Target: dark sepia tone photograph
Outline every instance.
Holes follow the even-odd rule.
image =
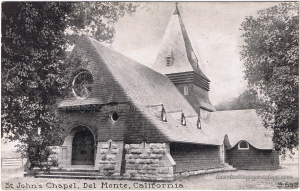
[[[184,190],[299,189],[299,2],[270,2],[266,1],[248,2],[100,2],[95,1],[59,2],[50,1],[36,2],[12,2],[6,1],[1,3],[1,186],[2,190],[101,190],[105,189],[138,190]]]

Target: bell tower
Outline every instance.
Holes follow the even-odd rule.
[[[207,111],[215,111],[214,107],[211,103],[209,99],[210,81],[205,75],[199,67],[198,60],[194,52],[186,30],[182,21],[179,10],[176,3],[175,11],[174,12],[169,23],[163,38],[158,54],[152,67],[156,71],[166,75],[180,91],[192,106],[197,113],[199,113],[199,109]]]

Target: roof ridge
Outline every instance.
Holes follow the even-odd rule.
[[[174,91],[177,91],[179,96],[180,95],[183,99],[185,103],[186,102],[189,106],[187,107],[191,107],[189,112],[194,111],[192,108],[192,107],[185,98],[184,98],[176,87],[167,76],[152,69],[145,65],[141,64],[138,62],[132,59],[127,57],[111,48],[106,46],[102,44],[98,41],[90,37],[88,37],[91,41],[96,50],[102,58],[106,58],[105,57],[95,45],[94,43],[96,43],[101,46],[107,48],[108,50],[113,52],[113,54],[116,54],[122,57],[126,60],[131,61],[131,63],[127,63],[134,67],[139,67],[146,70],[146,72],[154,78],[162,78],[166,81],[169,81],[169,85],[171,85],[174,87]],[[119,81],[115,75],[117,75],[112,71],[112,67],[110,64],[106,63],[107,66],[109,70],[113,75],[115,79],[124,91],[132,103],[138,107],[141,105],[135,102],[133,99],[124,88],[122,84],[124,84],[123,83]],[[151,105],[156,104],[161,104],[165,105],[166,103],[161,102],[164,100],[157,100],[157,102],[155,102]],[[144,78],[144,76],[140,73],[139,72],[135,74],[138,75],[142,78]],[[181,110],[185,108],[180,104],[181,106]],[[145,106],[149,104],[144,105]],[[133,65],[136,64],[135,66]]]
[[[180,14],[178,14],[179,20],[180,25],[183,37],[185,44],[187,54],[188,58],[189,61],[195,72],[199,74],[199,75],[203,77],[207,80],[210,81],[206,75],[204,74],[200,68],[198,61],[198,59],[194,51],[190,40],[187,32],[181,17]],[[192,54],[193,54],[195,58],[192,58]],[[177,6],[176,7],[177,9]]]
[[[98,43],[103,46],[109,49],[110,50],[115,52],[115,53],[120,55],[136,63],[137,64],[150,70],[153,72],[154,72],[159,75],[164,76],[165,76],[165,75],[159,72],[158,72],[150,67],[146,65],[140,63],[135,60],[124,55],[110,47],[103,44],[95,39],[92,38],[87,36],[88,35],[84,35],[86,36],[91,40],[96,41],[94,42]],[[97,51],[101,54],[99,55],[102,55],[97,49],[95,46],[96,50]]]

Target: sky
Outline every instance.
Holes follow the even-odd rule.
[[[195,52],[199,61],[199,66],[211,82],[210,99],[213,105],[229,100],[240,95],[246,88],[247,83],[243,80],[243,63],[240,59],[239,53],[241,49],[240,47],[243,43],[241,27],[241,23],[244,21],[246,16],[255,16],[258,10],[265,9],[279,4],[279,2],[179,2],[178,6],[182,19]],[[174,2],[149,2],[142,4],[150,9],[145,8],[138,11],[131,16],[126,15],[119,20],[115,27],[116,33],[112,48],[121,53],[149,67],[153,64],[159,49],[164,33],[174,11],[175,7]]]
[[[279,4],[279,2],[180,2],[178,6],[182,19],[199,62],[199,66],[211,82],[210,100],[214,106],[221,102],[231,99],[240,95],[246,89],[246,84],[243,79],[243,69],[239,54],[242,43],[240,27],[246,16],[254,16],[258,10],[267,8]],[[175,8],[174,2],[146,2],[147,6],[149,10],[145,8],[135,13],[131,16],[127,15],[121,18],[115,26],[116,34],[115,39],[111,47],[115,50],[149,67],[153,64],[157,54],[165,31],[173,13]],[[11,149],[17,143],[8,143],[5,148],[2,143],[2,150]]]

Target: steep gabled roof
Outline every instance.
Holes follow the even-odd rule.
[[[224,111],[210,112],[207,117],[205,121],[210,124],[210,128],[218,129],[219,133],[219,136],[224,138],[225,135],[227,135],[230,143],[233,148],[239,141],[244,140],[246,141],[256,148],[261,149],[273,149],[272,135],[272,131],[266,129],[263,125],[261,117],[256,114],[255,110],[240,110]]]
[[[171,142],[188,142],[192,143],[218,145],[222,144],[222,140],[217,139],[209,132],[209,128],[206,128],[207,131],[199,130],[196,125],[197,119],[197,114],[188,102],[182,95],[168,77],[157,72],[148,67],[130,59],[115,51],[104,46],[95,40],[91,39],[92,42],[106,62],[113,75],[130,99],[133,104],[152,121],[161,133]],[[181,110],[187,116],[196,116],[194,124],[187,122],[187,126],[182,126],[175,120],[172,117],[168,112],[176,111]],[[154,107],[150,106],[156,106],[162,104],[166,110],[168,118],[167,122],[163,122],[160,118],[156,117],[152,111]],[[162,110],[155,110],[160,112]]]
[[[138,106],[156,105],[163,104],[166,110],[169,111],[182,109],[182,110],[190,115],[195,115],[193,109],[177,89],[167,77],[155,71],[150,68],[135,61],[111,49],[106,47],[94,39],[90,39],[112,74],[118,83],[123,89],[133,103]]]
[[[217,145],[222,144],[222,140],[215,139],[214,136],[207,132],[197,129],[196,124],[197,120],[195,117],[195,124],[193,124],[188,121],[190,116],[197,116],[197,114],[192,107],[175,86],[166,76],[155,71],[103,45],[99,42],[84,35],[83,35],[77,44],[82,45],[87,49],[87,53],[90,54],[95,61],[88,69],[96,78],[100,78],[94,84],[91,96],[83,100],[74,98],[68,99],[60,103],[59,107],[63,107],[80,105],[99,104],[107,104],[113,102],[129,102],[137,108],[151,123],[161,135],[167,139],[163,141],[176,142],[187,142],[201,144],[210,144]],[[168,112],[181,110],[187,118],[187,126],[181,126]],[[106,96],[106,99],[100,98],[102,93],[106,93],[106,90],[101,92],[102,85],[104,84],[102,77],[104,74],[113,79],[106,79],[105,81],[112,84],[110,96]],[[153,112],[153,108],[161,107],[162,103],[167,113],[168,121],[164,122]],[[97,93],[93,92],[94,89],[98,91]],[[110,82],[111,81],[115,82],[115,84]],[[160,112],[162,109],[156,111]]]
[[[202,71],[199,66],[198,61],[193,49],[186,30],[182,20],[177,6],[172,16],[164,36],[157,56],[152,68],[157,71],[163,74],[169,74],[176,73],[189,72],[193,71],[208,81],[209,80]],[[172,66],[166,66],[166,58],[171,52],[173,56],[173,62]]]
[[[95,79],[91,95],[84,99],[78,99],[75,97],[62,101],[58,106],[61,107],[96,104],[103,104],[128,102],[135,106],[150,123],[147,132],[152,130],[151,138],[156,141],[180,142],[213,145],[222,145],[224,138],[227,134],[232,147],[241,140],[246,140],[253,146],[259,149],[272,149],[273,145],[270,137],[265,136],[268,132],[264,129],[261,119],[256,114],[254,110],[227,111],[209,112],[207,117],[201,120],[202,129],[197,129],[197,123],[198,115],[172,82],[165,76],[103,45],[99,42],[95,40],[83,35],[75,47],[78,52],[85,48],[80,54],[86,54],[93,62],[84,69],[91,71]],[[167,123],[161,120],[160,115],[162,104],[167,113]],[[186,126],[180,125],[180,118],[182,111],[186,118]],[[155,137],[152,136],[157,132],[160,133]]]

